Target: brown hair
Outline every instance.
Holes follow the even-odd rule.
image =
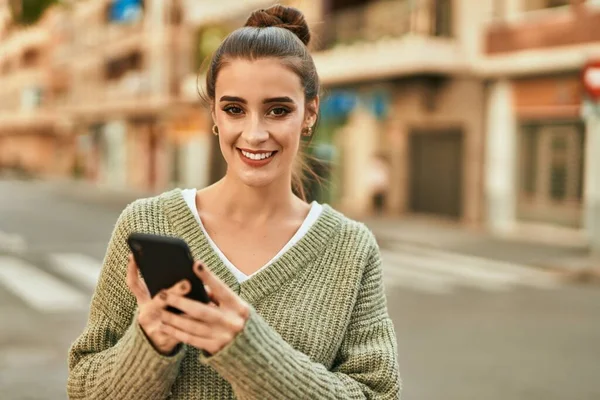
[[[279,5],[275,5],[269,8],[257,10],[251,13],[244,26],[229,34],[214,53],[207,72],[205,98],[210,104],[214,104],[216,80],[220,69],[228,62],[235,59],[246,59],[253,60],[270,57],[279,59],[287,67],[299,76],[303,87],[306,102],[313,100],[319,94],[320,88],[319,78],[312,58],[307,47],[311,38],[309,27],[302,12],[295,8]],[[299,154],[292,176],[292,189],[306,201],[303,183],[305,172],[309,172],[314,175],[307,166],[303,154]],[[319,110],[309,110],[316,114]]]

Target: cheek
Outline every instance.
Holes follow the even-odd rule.
[[[291,148],[297,148],[301,137],[302,121],[300,118],[294,118],[281,123],[280,130],[279,128],[280,135],[278,135],[281,139],[281,144]]]

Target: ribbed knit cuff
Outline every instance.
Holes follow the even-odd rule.
[[[258,393],[265,398],[279,398],[284,393],[288,393],[299,390],[295,385],[299,377],[294,377],[292,371],[286,367],[285,355],[291,348],[276,331],[271,328],[253,308],[243,331],[239,333],[231,343],[213,356],[200,353],[200,362],[212,367],[224,378],[229,382],[236,391],[248,394],[253,393]]]
[[[132,396],[128,398],[156,398],[157,394],[162,393],[164,397],[169,393],[172,385],[178,374],[181,361],[185,355],[185,350],[182,345],[172,356],[164,356],[157,351],[146,336],[136,319],[132,323],[119,342],[118,346],[121,347],[120,354],[117,364],[119,375],[128,381],[126,387],[120,389],[126,392],[134,388],[135,393],[120,393]]]

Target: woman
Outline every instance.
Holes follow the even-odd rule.
[[[311,35],[302,14],[294,8],[278,6],[253,12],[244,27],[232,33],[216,51],[207,74],[206,89],[221,149],[228,166],[224,179],[202,190],[174,190],[153,198],[139,200],[127,207],[119,218],[108,247],[100,280],[92,301],[88,325],[70,350],[68,392],[73,399],[249,399],[399,398],[400,387],[394,329],[387,311],[382,282],[379,251],[373,236],[364,225],[348,219],[326,205],[308,204],[293,193],[292,182],[302,136],[310,137],[317,117],[319,84],[315,67],[306,47]],[[187,241],[196,260],[195,271],[205,283],[213,301],[210,306],[183,297],[191,285],[185,280],[151,299],[131,257],[125,240],[132,231],[177,236]],[[166,310],[169,305],[184,311],[179,316]]]

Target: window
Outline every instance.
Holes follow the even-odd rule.
[[[581,202],[583,193],[584,139],[583,128],[580,123],[567,123],[565,124],[547,124],[527,125],[521,126],[520,149],[520,188],[521,196],[527,199],[543,203],[566,203]]]
[[[452,0],[437,0],[435,3],[435,27],[434,36],[448,37],[452,36]]]
[[[138,52],[133,52],[126,56],[121,58],[109,60],[105,65],[105,79],[110,80],[117,80],[124,76],[128,71],[137,70],[141,70],[143,61],[142,53]]]

